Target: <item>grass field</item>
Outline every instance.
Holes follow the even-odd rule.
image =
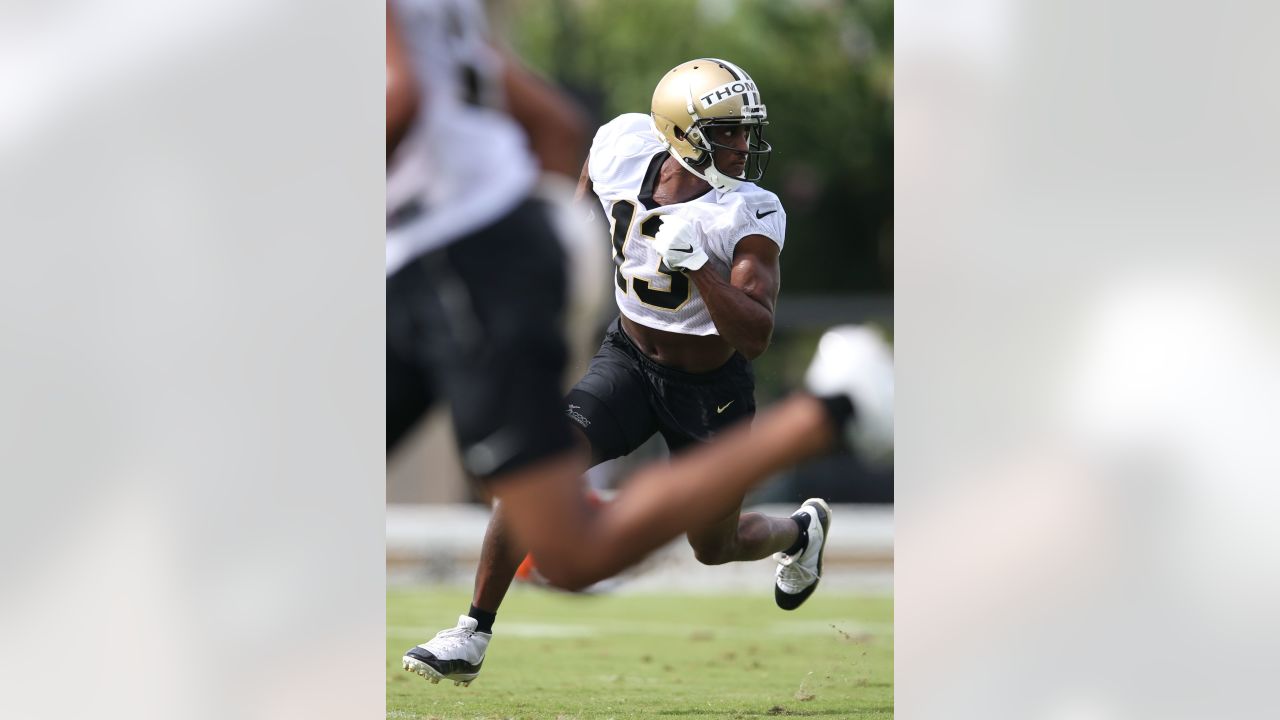
[[[401,668],[402,652],[451,624],[468,607],[470,590],[388,590],[387,717],[398,719],[542,719],[559,720],[677,718],[681,720],[794,716],[841,718],[889,718],[893,716],[892,599],[816,593],[801,609],[788,613],[775,608],[767,583],[759,592],[728,595],[616,595],[577,597],[524,587],[514,588],[503,606],[481,674],[469,688],[445,682],[435,685]]]

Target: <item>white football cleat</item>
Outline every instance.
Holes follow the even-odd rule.
[[[832,328],[823,335],[805,378],[806,388],[819,397],[842,395],[850,399],[854,407],[854,414],[846,427],[846,439],[862,458],[873,462],[885,460],[892,452],[894,441],[894,372],[892,351],[881,335],[870,327],[846,325]]]
[[[476,632],[477,620],[463,614],[456,627],[440,631],[434,638],[407,651],[402,659],[404,669],[427,678],[434,684],[442,680],[453,680],[455,685],[468,686],[479,674],[492,633]]]
[[[831,511],[826,502],[819,498],[812,498],[805,501],[792,517],[803,515],[808,519],[808,541],[804,549],[794,557],[781,552],[775,553],[774,558],[779,563],[775,579],[775,600],[778,606],[785,610],[794,610],[804,603],[817,587],[822,571],[822,556],[830,525]]]

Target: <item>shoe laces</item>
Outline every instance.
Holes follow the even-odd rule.
[[[798,561],[804,552],[794,556],[779,552],[774,554],[774,559],[779,563],[778,578],[792,586],[805,586],[818,579],[817,572]]]
[[[433,639],[430,644],[441,650],[451,650],[459,648],[467,644],[474,632],[466,628],[459,627],[440,631]]]

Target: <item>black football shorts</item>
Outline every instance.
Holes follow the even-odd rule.
[[[561,382],[568,355],[561,325],[566,299],[565,256],[541,202],[530,200],[494,224],[407,264],[387,280],[387,452],[392,450],[436,400],[448,401],[464,467],[478,478],[487,479],[570,449],[575,441],[563,413]]]
[[[568,394],[566,413],[586,435],[592,446],[592,465],[622,456],[635,450],[656,432],[660,432],[673,454],[692,444],[710,441],[716,433],[741,420],[755,415],[754,376],[749,360],[737,352],[722,366],[708,373],[693,374],[659,365],[643,353],[626,334],[615,318],[585,375]]]

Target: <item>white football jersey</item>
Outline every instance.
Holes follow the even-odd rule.
[[[621,313],[643,326],[690,335],[719,334],[694,283],[682,273],[667,268],[652,245],[663,215],[672,214],[696,222],[709,267],[728,280],[736,244],[747,235],[765,235],[783,248],[787,216],[775,194],[746,181],[734,192],[711,191],[688,202],[663,206],[654,205],[652,195],[662,163],[668,156],[648,114],[630,113],[617,117],[597,131],[590,151],[588,172],[611,229],[615,266],[615,297]]]
[[[538,172],[537,160],[531,155],[523,129],[502,109],[501,61],[489,43],[487,25],[481,5],[475,0],[392,0],[391,4],[420,89],[421,102],[414,126],[388,161],[386,271],[389,276],[412,258],[487,226],[515,209],[534,187]]]

